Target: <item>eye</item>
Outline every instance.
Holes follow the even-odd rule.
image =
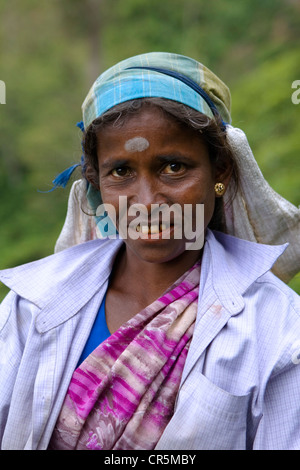
[[[167,174],[174,174],[179,173],[185,170],[185,165],[179,162],[174,162],[166,165],[163,170],[162,173]]]
[[[120,178],[128,176],[131,174],[129,168],[124,166],[125,167],[119,167],[112,170],[111,173],[114,177]]]

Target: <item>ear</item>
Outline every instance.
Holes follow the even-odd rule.
[[[215,183],[221,183],[225,186],[225,190],[223,194],[218,195],[217,193],[215,197],[221,197],[224,195],[229,184],[234,170],[234,166],[230,160],[228,160],[225,166],[223,163],[222,168],[216,168],[215,173]]]

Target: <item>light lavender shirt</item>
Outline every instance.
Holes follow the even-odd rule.
[[[187,358],[173,416],[157,445],[157,449],[166,450],[227,449],[300,449],[300,297],[268,271],[286,247],[272,247],[244,241],[219,233],[208,231],[204,248],[201,272],[198,312],[195,330]],[[36,262],[0,272],[0,280],[12,289],[0,306],[0,440],[2,449],[46,449],[73,373],[92,326],[106,289],[114,258],[122,242],[118,240],[97,240],[78,245]]]

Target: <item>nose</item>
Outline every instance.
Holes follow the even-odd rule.
[[[162,186],[159,182],[158,179],[154,178],[145,177],[139,179],[136,184],[134,195],[132,199],[132,203],[142,205],[146,207],[149,213],[151,209],[151,204],[164,204],[168,203],[168,199],[166,194],[164,192]]]

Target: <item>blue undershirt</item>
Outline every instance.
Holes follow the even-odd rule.
[[[105,306],[106,292],[99,309],[88,339],[78,362],[78,367],[82,363],[95,348],[111,335],[108,329],[106,321],[105,310]]]

